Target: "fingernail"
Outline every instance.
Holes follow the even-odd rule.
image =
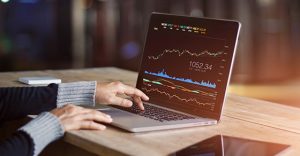
[[[106,126],[100,126],[101,131],[102,130],[105,130],[106,128]]]
[[[145,100],[149,100],[149,97],[147,95]]]
[[[128,107],[131,107],[133,104],[132,100],[131,102],[130,100],[127,104]]]
[[[107,118],[111,118],[111,116],[110,115],[106,115]]]

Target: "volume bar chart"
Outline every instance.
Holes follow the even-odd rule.
[[[183,82],[197,85],[201,86],[215,89],[217,87],[216,83],[215,83],[208,81],[200,80],[202,81],[195,81],[191,79],[187,78],[182,78],[168,75],[163,68],[162,70],[156,73],[154,72],[144,71],[145,74],[151,75],[164,78],[170,79]]]

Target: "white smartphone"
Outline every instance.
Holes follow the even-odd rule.
[[[60,79],[53,77],[46,76],[43,76],[39,77],[21,77],[17,80],[20,82],[31,85],[47,85],[53,83],[57,83],[55,84],[61,83],[61,79]]]

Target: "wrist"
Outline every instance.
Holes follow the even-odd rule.
[[[96,84],[95,97],[95,104],[99,104],[100,102],[100,98],[99,97],[100,93],[99,95],[101,85],[98,81]]]

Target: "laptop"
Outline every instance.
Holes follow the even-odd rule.
[[[149,25],[141,64],[136,86],[150,97],[149,101],[144,103],[145,111],[141,111],[135,104],[129,108],[125,108],[114,106],[102,108],[101,111],[112,116],[113,120],[112,125],[121,128],[130,132],[140,132],[169,129],[211,125],[217,124],[220,119],[226,93],[226,90],[229,83],[235,53],[237,45],[237,41],[241,25],[238,21],[203,18],[190,17],[158,13],[152,13]]]

